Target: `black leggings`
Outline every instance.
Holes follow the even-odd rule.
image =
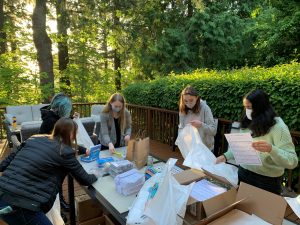
[[[248,170],[241,167],[239,167],[238,172],[238,174],[239,182],[243,182],[254,186],[276,194],[280,195],[282,190],[281,187],[281,185],[282,177],[270,177],[261,175]]]

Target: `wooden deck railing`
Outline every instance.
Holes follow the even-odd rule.
[[[174,143],[177,137],[178,124],[179,122],[178,112],[164,109],[135,105],[131,104],[127,104],[127,109],[131,112],[132,118],[132,129],[134,134],[139,130],[146,130],[149,137],[154,140],[173,146],[173,149],[175,149]],[[218,120],[218,129],[217,134],[215,138],[215,145],[214,152],[217,156],[221,154],[227,150],[227,142],[225,138],[224,134],[230,132],[231,128],[232,121],[220,118]],[[79,112],[82,117],[87,117],[91,115],[91,106],[95,104],[105,104],[103,103],[73,103],[73,111]],[[1,139],[5,138],[4,123],[4,119],[5,107],[0,107],[0,137]],[[291,135],[295,145],[298,150],[300,147],[300,131],[291,131]],[[292,185],[293,175],[292,171],[288,171],[287,183],[290,188]],[[296,176],[298,177],[298,187],[300,187],[300,176]]]

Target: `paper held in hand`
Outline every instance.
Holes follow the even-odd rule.
[[[233,133],[231,134],[225,134],[225,136],[229,144],[230,149],[232,152],[234,156],[236,163],[240,164],[255,165],[262,165],[262,163],[259,156],[257,152],[252,146],[253,139],[250,133]]]

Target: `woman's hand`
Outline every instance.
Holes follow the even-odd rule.
[[[90,155],[90,149],[86,149],[85,155],[88,156]]]
[[[262,152],[271,152],[272,148],[272,145],[268,143],[265,141],[256,141],[252,143],[252,147],[256,150]]]
[[[195,127],[198,128],[200,128],[202,126],[202,122],[198,120],[193,120],[189,122],[191,123],[190,124]]]
[[[110,153],[113,154],[115,152],[115,148],[113,144],[111,143],[109,143],[109,147],[108,145]]]
[[[125,144],[127,145],[130,139],[130,135],[126,135],[124,138]]]
[[[220,155],[222,156],[217,157],[216,162],[216,164],[224,162],[225,164],[226,160],[226,157],[224,155]]]

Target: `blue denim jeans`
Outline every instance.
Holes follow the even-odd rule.
[[[52,224],[45,214],[42,211],[36,212],[21,208],[12,206],[12,211],[8,213],[0,215],[0,219],[1,219],[9,225],[52,225]],[[2,209],[10,205],[0,199],[0,209]]]

